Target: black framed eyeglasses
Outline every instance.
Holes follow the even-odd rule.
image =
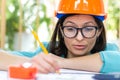
[[[82,28],[78,28],[71,26],[63,26],[62,29],[62,31],[65,37],[70,38],[75,38],[77,36],[78,32],[79,31],[80,31],[83,37],[86,38],[93,38],[95,36],[98,29],[98,27],[96,26],[87,26]]]

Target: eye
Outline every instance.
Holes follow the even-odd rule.
[[[75,30],[75,28],[71,27],[65,27],[64,29],[69,32],[74,32]]]
[[[83,30],[86,31],[94,31],[95,29],[95,27],[84,27]]]

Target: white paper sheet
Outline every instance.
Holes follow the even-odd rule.
[[[99,73],[94,72],[82,71],[78,70],[66,69],[60,69],[60,73],[65,74],[101,74]]]
[[[0,80],[8,80],[8,76],[6,71],[0,71]]]
[[[98,73],[83,71],[71,70],[67,69],[61,69],[59,72],[61,73],[57,73],[43,74],[38,74],[37,76],[37,80],[94,80],[92,77],[95,75],[93,74],[98,74]]]

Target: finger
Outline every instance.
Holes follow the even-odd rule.
[[[54,59],[53,59],[48,55],[45,54],[41,55],[43,59],[41,60],[44,60],[40,62],[44,62],[44,66],[47,70],[51,72],[55,72],[56,70],[53,65],[55,64]]]
[[[48,57],[48,56],[44,54],[40,54],[38,59],[38,57],[32,59],[32,61],[39,65],[40,68],[44,68],[44,70],[46,70],[48,72],[55,72],[55,70],[51,64],[52,63],[47,62],[44,58],[44,57]]]
[[[50,54],[50,56],[55,59],[56,59],[58,68],[59,68],[59,69],[64,67],[61,65],[64,65],[65,58],[60,57],[53,54]]]
[[[41,66],[35,63],[33,63],[32,67],[36,67],[37,68],[39,73],[41,73],[45,74],[50,73],[48,71],[41,67],[39,67]]]
[[[50,53],[47,58],[46,56],[43,57],[45,60],[46,61],[52,66],[50,67],[53,67],[55,71],[59,69],[59,67],[57,61],[57,60],[50,56],[52,55]],[[48,59],[48,57],[49,57],[49,58]]]

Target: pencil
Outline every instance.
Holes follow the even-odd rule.
[[[45,54],[48,54],[48,52],[46,48],[45,47],[41,41],[40,43],[40,40],[38,36],[34,30],[33,30],[31,26],[30,28],[33,35],[36,40],[37,42],[38,40],[39,45],[42,49]]]
[[[44,45],[43,45],[41,41],[40,43],[40,40],[38,36],[34,30],[33,31],[32,27],[30,27],[31,31],[34,36],[34,37],[38,42],[40,46],[45,54],[48,54],[48,52]],[[56,73],[60,74],[59,70],[57,70]]]

